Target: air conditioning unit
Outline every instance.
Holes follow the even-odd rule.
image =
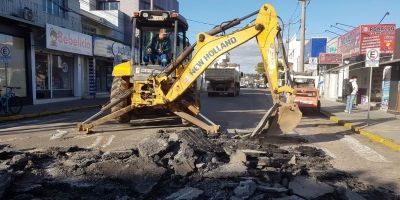
[[[26,7],[23,9],[23,16],[22,14],[23,19],[31,21],[33,21],[33,14],[32,10]]]

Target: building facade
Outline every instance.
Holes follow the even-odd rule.
[[[344,61],[340,64],[330,65],[326,65],[322,75],[324,77],[325,87],[323,93],[325,98],[333,100],[345,101],[347,99],[343,95],[343,84],[348,81],[350,77],[354,76],[358,77],[357,81],[359,88],[356,100],[357,104],[366,104],[368,101],[368,96],[370,77],[370,68],[365,67],[365,53],[367,48],[380,48],[380,62],[384,63],[391,59],[395,48],[395,24],[373,24],[369,25],[361,25],[345,34],[339,37],[335,40],[328,43],[327,52],[340,54]],[[372,69],[371,102],[375,102],[377,106],[381,104],[384,91],[383,88],[383,81],[385,67],[381,66]]]
[[[288,50],[287,55],[288,53],[288,61],[292,66],[293,71],[297,72],[299,71],[299,67],[300,47],[301,43],[300,40],[299,41],[295,35],[289,42]]]
[[[95,95],[108,95],[112,81],[111,72],[115,64],[129,59],[132,27],[130,21],[133,12],[150,7],[148,1],[142,0],[103,1],[97,0],[0,0],[0,48],[9,54],[0,57],[0,90],[4,93],[4,86],[21,87],[15,90],[16,94],[22,98],[24,104],[38,104],[86,98]],[[179,10],[179,3],[175,0],[154,0],[155,9]]]

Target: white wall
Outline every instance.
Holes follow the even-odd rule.
[[[291,63],[293,63],[293,70],[297,72],[298,70],[299,65],[300,49],[300,41],[295,37],[294,36],[290,42],[289,41],[288,57],[288,61]]]

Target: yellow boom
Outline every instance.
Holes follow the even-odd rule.
[[[221,55],[237,47],[253,38],[256,38],[264,66],[267,79],[269,83],[274,104],[270,110],[266,113],[262,120],[252,134],[253,136],[260,133],[262,129],[268,125],[268,131],[283,133],[290,131],[298,125],[302,115],[297,106],[293,101],[294,98],[293,89],[290,85],[285,85],[279,88],[278,53],[278,49],[284,49],[283,47],[278,18],[274,8],[270,4],[266,4],[261,7],[259,11],[240,19],[236,19],[207,32],[198,33],[196,40],[196,44],[186,50],[178,57],[176,61],[169,65],[164,72],[154,76],[150,76],[147,80],[135,80],[133,75],[137,66],[130,62],[123,63],[115,67],[113,73],[115,77],[129,77],[133,86],[130,97],[131,105],[127,106],[124,111],[117,111],[113,117],[121,115],[134,109],[146,107],[167,108],[184,119],[206,130],[211,133],[217,132],[219,127],[213,123],[200,113],[199,109],[190,99],[184,98],[185,94],[197,79],[210,65],[215,60]],[[257,14],[255,22],[241,29],[226,35],[217,35],[238,24],[243,20]],[[187,65],[183,65],[182,62],[194,50],[193,56]],[[284,70],[288,71],[286,59],[283,55],[284,60],[283,64]],[[170,73],[176,72],[176,79],[170,79]],[[280,55],[285,54],[281,50]]]

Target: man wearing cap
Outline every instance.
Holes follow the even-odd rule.
[[[169,55],[171,51],[171,43],[167,32],[165,28],[161,28],[163,29],[160,29],[159,34],[152,38],[150,42],[146,46],[146,53],[143,59],[146,64],[150,62],[154,64],[155,63],[157,63],[164,67],[166,67],[169,61]]]

